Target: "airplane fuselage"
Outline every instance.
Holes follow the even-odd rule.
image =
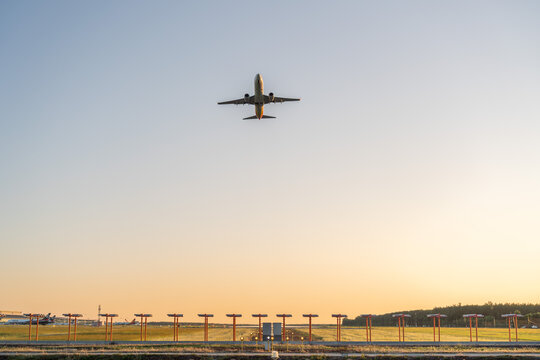
[[[28,325],[30,322],[29,318],[28,320],[9,320],[5,323],[8,325]],[[40,318],[39,321],[39,325],[46,325],[54,323],[54,320],[50,318]],[[38,321],[37,319],[32,319],[32,325],[36,325]]]
[[[264,88],[262,76],[258,73],[255,77],[254,84],[254,91],[255,111],[256,115],[259,120],[262,118],[264,111]]]

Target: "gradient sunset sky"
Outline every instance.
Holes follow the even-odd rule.
[[[95,319],[98,305],[127,319],[135,312],[147,312],[162,320],[167,312],[182,312],[190,322],[201,312],[216,313],[216,321],[226,321],[224,313],[291,312],[298,323],[303,312],[320,313],[319,322],[330,322],[330,313],[342,312],[351,316],[463,303],[540,301],[540,1],[20,1],[0,1],[0,292],[0,309],[33,312],[80,312]],[[287,97],[302,97],[302,102],[267,105],[265,114],[277,116],[275,120],[241,121],[254,113],[252,106],[219,106],[215,103],[253,93],[253,77],[261,72],[266,91]]]

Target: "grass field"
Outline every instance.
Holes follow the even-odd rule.
[[[67,340],[67,326],[53,325],[39,326],[39,340]],[[28,336],[28,326],[16,325],[0,326],[0,340],[26,340]],[[113,330],[113,340],[126,341],[140,341],[140,326],[115,326]],[[105,340],[105,327],[78,326],[77,340]],[[508,329],[495,328],[479,328],[479,341],[508,341]],[[469,328],[441,328],[441,341],[469,341]],[[172,340],[172,326],[148,326],[147,339],[154,341],[167,341]],[[433,336],[432,328],[419,328],[409,327],[405,329],[406,341],[433,341]],[[374,327],[372,331],[372,341],[397,341],[398,337],[397,327]],[[180,341],[203,341],[203,328],[199,326],[180,327]],[[342,327],[341,341],[365,341],[365,328]],[[232,327],[209,327],[209,340],[214,341],[232,340]],[[313,328],[314,340],[334,341],[336,337],[336,327],[326,326]],[[519,341],[540,341],[540,329],[519,329]],[[257,334],[257,327],[237,327],[237,341],[243,336],[246,341]],[[292,331],[292,340],[299,341],[301,337],[307,338],[307,328],[289,327],[286,332]],[[32,326],[32,337],[35,333],[35,326]],[[514,329],[511,335],[514,336]]]
[[[405,341],[433,341],[433,328],[429,327],[407,327],[405,330]],[[479,341],[508,341],[508,329],[496,328],[479,328],[478,332],[479,336]],[[441,328],[441,341],[469,341],[469,328]],[[398,331],[397,327],[374,327],[372,331],[372,341],[398,341]],[[365,328],[348,328],[342,327],[341,336],[341,341],[364,341],[366,337],[365,332]],[[526,341],[540,341],[540,329],[518,329],[519,340]],[[335,340],[336,336],[336,329],[330,327],[321,329],[314,329],[313,334],[321,337],[325,340]],[[475,332],[473,328],[473,339],[475,339]],[[514,329],[512,329],[512,338],[514,338]]]

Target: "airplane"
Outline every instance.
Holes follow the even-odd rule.
[[[49,313],[44,317],[39,319],[39,325],[46,325],[54,323],[56,318],[56,315],[51,317],[51,313]],[[29,319],[10,319],[4,324],[9,325],[28,325],[30,321]],[[33,318],[32,321],[32,325],[38,324],[37,323],[37,319]]]
[[[274,116],[264,115],[264,105],[270,103],[281,103],[289,101],[300,101],[300,98],[290,98],[276,97],[271,91],[268,95],[264,95],[263,88],[263,80],[261,74],[256,74],[254,82],[254,93],[253,97],[246,93],[243,98],[235,100],[220,102],[218,102],[218,105],[231,104],[242,105],[246,104],[255,105],[255,115],[242,119],[245,120],[257,119],[266,118],[275,118]]]
[[[135,318],[130,322],[126,319],[125,318],[125,322],[115,322],[114,325],[138,325],[139,323]]]

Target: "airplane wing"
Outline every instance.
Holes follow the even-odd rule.
[[[234,104],[238,105],[249,104],[254,104],[254,96],[249,96],[251,97],[246,97],[234,100],[221,102],[218,102],[219,105],[228,104]]]
[[[291,98],[277,97],[275,96],[271,97],[267,95],[264,95],[264,102],[267,103],[281,103],[291,101],[300,101],[300,98]]]

